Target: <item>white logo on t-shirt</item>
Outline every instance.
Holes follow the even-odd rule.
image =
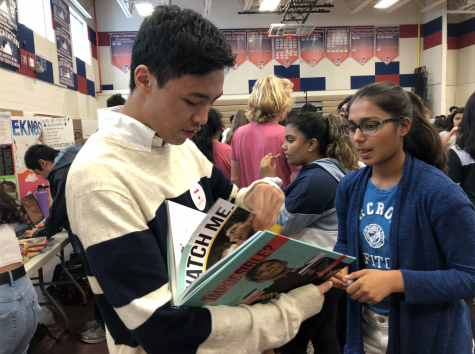
[[[378,225],[376,224],[371,224],[367,226],[366,226],[364,230],[364,236],[369,245],[373,248],[381,248],[384,244],[384,232],[382,228]]]
[[[198,210],[202,211],[205,209],[206,203],[206,197],[204,191],[202,187],[199,183],[191,183],[190,186],[190,194],[193,201]]]

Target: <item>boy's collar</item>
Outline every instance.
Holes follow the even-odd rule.
[[[103,134],[112,136],[115,138],[134,145],[139,148],[149,152],[153,149],[162,147],[166,144],[161,138],[157,136],[154,130],[133,118],[120,113],[123,106],[114,107],[98,110],[98,116],[99,132]]]

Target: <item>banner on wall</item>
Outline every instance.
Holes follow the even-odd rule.
[[[111,53],[111,61],[112,65],[116,67],[123,72],[126,73],[130,71],[131,62],[133,45],[136,37],[137,32],[119,32],[117,33],[110,33]]]
[[[51,0],[52,17],[53,21],[54,22],[61,26],[65,31],[70,32],[69,17],[69,8],[67,4],[62,0]]]
[[[312,67],[313,67],[320,61],[324,58],[324,28],[315,28],[311,36],[307,37],[300,37],[300,58]]]
[[[399,56],[399,27],[376,27],[376,56],[383,62],[387,65]]]
[[[0,24],[0,63],[8,65],[17,69],[20,69],[20,51],[18,38],[16,33],[12,29],[1,23]]]
[[[74,80],[73,65],[72,61],[59,55],[58,54],[59,76],[59,80],[60,84],[61,84],[74,89],[75,85]]]
[[[223,35],[226,41],[230,46],[234,55],[236,55],[236,60],[233,69],[236,70],[240,65],[246,61],[246,30],[222,30]]]
[[[298,58],[298,38],[294,37],[290,38],[279,38],[275,37],[277,38],[273,38],[274,44],[274,59],[282,65],[287,68],[295,62]]]
[[[37,118],[17,117],[12,117],[11,122],[13,141],[13,152],[15,164],[15,170],[17,174],[19,191],[19,197],[22,198],[30,193],[34,193],[39,185],[48,186],[48,182],[27,168],[24,161],[24,157],[26,152],[30,146],[43,143],[42,134],[42,124],[41,120]]]
[[[7,26],[16,31],[18,30],[18,27],[17,22],[18,24],[17,15],[17,5],[16,0],[0,0],[0,23],[4,22]]]
[[[247,44],[248,60],[258,67],[260,69],[264,68],[272,59],[272,39],[266,37],[267,31],[265,28],[260,30],[247,30]]]
[[[69,118],[42,118],[43,132],[43,138],[44,144],[52,148],[57,150],[61,150],[66,147],[75,145],[75,137],[74,133],[73,120]]]
[[[359,63],[359,64],[364,65],[374,56],[375,29],[374,27],[373,27],[351,27],[351,39],[350,43],[351,51],[351,57]]]
[[[56,36],[56,39],[57,53],[63,55],[63,56],[72,60],[72,55],[71,40],[69,32],[67,32],[61,27],[56,24],[54,24],[54,28]]]
[[[349,27],[330,27],[325,29],[325,54],[327,58],[331,61],[337,66],[341,65],[349,56]]]

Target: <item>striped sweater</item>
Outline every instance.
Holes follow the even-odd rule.
[[[170,304],[171,295],[169,291],[167,265],[167,215],[164,200],[171,200],[197,210],[189,189],[199,183],[206,198],[205,213],[217,198],[233,201],[244,208],[243,200],[248,189],[239,190],[229,182],[220,169],[210,163],[190,141],[180,146],[164,144],[151,129],[131,118],[110,110],[100,110],[99,115],[99,131],[92,136],[77,156],[69,172],[66,190],[67,207],[72,231],[79,237],[86,260],[86,269],[91,286],[106,324],[109,352],[119,354],[146,353],[259,353],[266,349],[283,345],[295,335],[302,321],[321,310],[321,298],[316,286],[308,285],[292,291],[265,305],[231,307],[221,306],[201,308],[173,309]]]

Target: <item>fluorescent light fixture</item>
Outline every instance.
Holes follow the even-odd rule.
[[[259,8],[259,11],[272,11],[276,9],[280,2],[280,0],[263,0]]]
[[[399,0],[382,0],[373,7],[375,8],[387,8],[389,7],[398,1]]]
[[[127,18],[132,18],[132,16],[131,12],[128,7],[125,3],[124,0],[117,0],[117,1],[124,13]]]
[[[147,2],[138,2],[140,3],[135,3],[135,6],[140,16],[147,16],[151,13],[152,13],[154,9],[151,3]]]
[[[92,19],[92,17],[80,4],[77,0],[70,0],[71,2],[81,14],[85,16],[86,18],[91,19]]]

